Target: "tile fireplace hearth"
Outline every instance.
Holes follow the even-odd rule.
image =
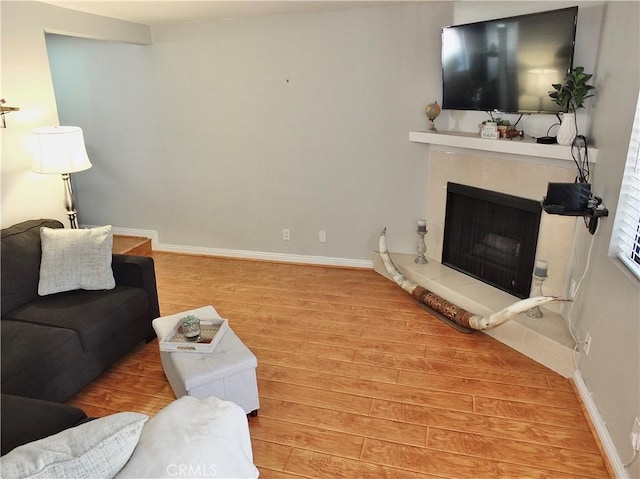
[[[572,377],[574,370],[573,348],[575,344],[562,317],[558,313],[543,307],[543,318],[533,319],[522,314],[517,318],[493,329],[484,331],[485,333],[566,377]],[[430,258],[428,264],[423,265],[414,263],[415,255],[391,253],[391,257],[400,271],[415,282],[462,308],[479,315],[488,315],[505,307],[520,299],[446,266],[441,265],[437,260]],[[378,253],[373,254],[374,271],[388,277]]]

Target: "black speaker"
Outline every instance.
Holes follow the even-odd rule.
[[[556,213],[569,212],[582,212],[588,210],[588,203],[591,196],[591,185],[588,183],[549,183],[547,193],[544,202],[545,210]]]

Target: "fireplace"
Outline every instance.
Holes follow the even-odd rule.
[[[529,298],[541,216],[541,206],[537,201],[460,184],[448,182],[443,244],[442,263],[520,298]]]

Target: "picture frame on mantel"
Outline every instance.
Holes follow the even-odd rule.
[[[484,139],[498,139],[500,135],[499,136],[499,132],[496,122],[487,122],[481,126],[481,132],[480,136]]]

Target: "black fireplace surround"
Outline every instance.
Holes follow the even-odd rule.
[[[536,252],[538,235],[542,208],[539,202],[532,200],[464,185],[448,182],[447,187],[447,195],[442,263],[446,265],[522,299],[529,297]]]

